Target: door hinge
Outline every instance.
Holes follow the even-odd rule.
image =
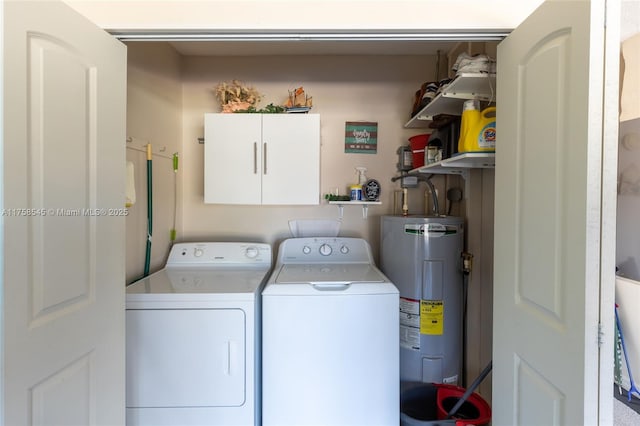
[[[598,333],[597,338],[598,348],[602,348],[601,347],[603,343],[604,333],[602,329],[602,323],[599,322],[598,325]]]

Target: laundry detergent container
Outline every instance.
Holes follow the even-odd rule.
[[[452,425],[453,423],[444,423],[448,413],[458,402],[465,392],[464,388],[446,384],[426,383],[414,382],[416,383],[405,383],[401,392],[401,404],[400,426],[437,426]],[[476,393],[472,393],[452,417],[456,426],[468,426],[472,425],[479,426],[487,425],[491,419],[491,410],[487,402]]]

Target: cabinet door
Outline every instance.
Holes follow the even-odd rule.
[[[262,153],[263,157],[262,196],[262,204],[315,205],[319,204],[320,129],[319,114],[274,114],[272,115],[263,115],[263,140]]]
[[[205,114],[204,202],[218,204],[261,204],[261,166],[262,162],[261,135],[261,114]]]
[[[126,367],[127,371],[126,390],[127,407],[236,407],[245,404],[245,313],[239,309],[144,309],[126,311]]]

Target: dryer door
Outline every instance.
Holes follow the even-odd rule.
[[[126,343],[127,347],[126,364],[126,389],[127,407],[199,407],[240,406],[245,403],[245,313],[239,309],[189,309],[179,310],[165,309],[157,310],[126,310]]]

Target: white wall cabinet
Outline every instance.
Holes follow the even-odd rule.
[[[214,204],[317,205],[320,200],[320,120],[318,114],[265,114],[247,113],[221,114],[205,114],[205,131],[204,202]]]

